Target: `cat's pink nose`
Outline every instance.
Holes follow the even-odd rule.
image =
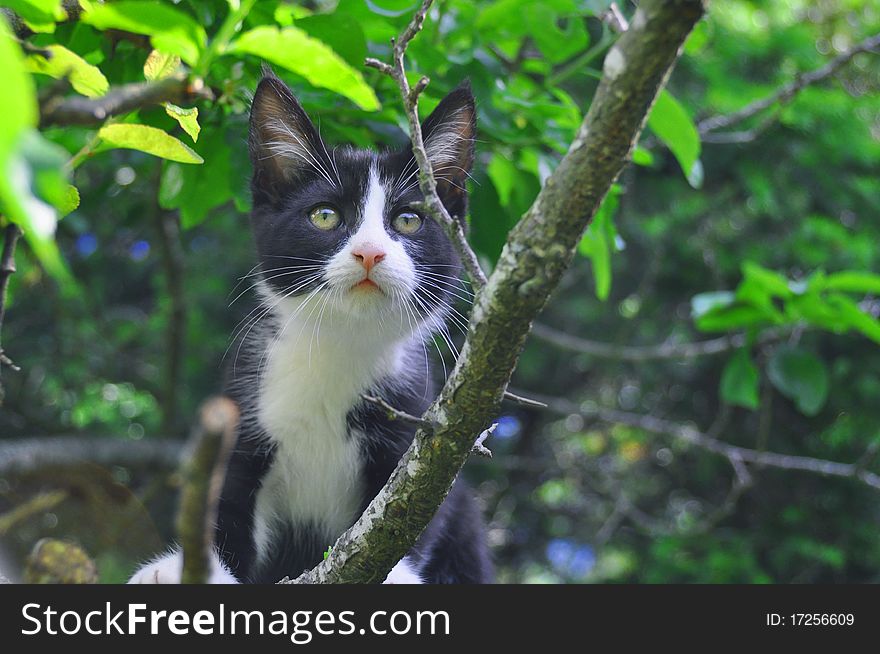
[[[371,243],[366,243],[352,250],[353,256],[357,259],[368,273],[377,264],[385,258],[386,254],[382,248]]]

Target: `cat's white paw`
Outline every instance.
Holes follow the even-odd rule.
[[[127,584],[177,584],[181,583],[183,561],[181,551],[177,549],[165,555],[152,560],[137,570]],[[208,580],[208,584],[237,584],[238,582],[219,559],[215,552],[211,557],[211,569]]]
[[[423,584],[424,582],[410,562],[405,557],[397,564],[392,568],[383,584]]]

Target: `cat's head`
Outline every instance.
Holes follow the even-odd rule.
[[[263,281],[262,291],[282,314],[309,311],[305,305],[322,305],[319,311],[346,314],[350,322],[377,322],[421,328],[437,326],[455,297],[461,295],[459,259],[441,227],[414,207],[423,199],[418,182],[418,170],[410,148],[378,153],[346,146],[329,148],[289,88],[278,78],[268,73],[258,85],[251,109],[249,143],[253,172],[252,186],[253,200],[252,223]],[[438,192],[449,213],[464,222],[467,200],[466,181],[474,160],[475,104],[469,85],[463,84],[447,95],[422,125],[426,150],[438,180]]]

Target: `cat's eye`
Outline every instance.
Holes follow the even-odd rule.
[[[405,211],[397,215],[392,222],[392,227],[398,232],[404,234],[412,234],[419,230],[422,224],[422,218],[413,212]]]
[[[317,227],[322,230],[328,231],[338,226],[341,220],[339,212],[331,206],[323,205],[315,208],[311,211],[309,217],[311,222]]]

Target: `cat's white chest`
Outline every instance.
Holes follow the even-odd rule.
[[[296,353],[280,346],[270,358],[263,378],[259,409],[259,422],[276,446],[275,457],[257,495],[255,513],[257,552],[264,551],[271,539],[272,532],[282,524],[309,524],[331,534],[341,533],[355,519],[362,497],[360,441],[356,433],[349,434],[346,418],[355,398],[339,382],[340,370],[323,370],[313,361],[311,367],[298,359]]]
[[[287,525],[312,527],[324,532],[331,541],[355,521],[363,497],[362,462],[362,434],[348,430],[347,416],[362,392],[379,377],[392,372],[396,356],[377,356],[377,345],[367,342],[355,343],[326,328],[320,340],[300,335],[307,332],[294,323],[268,346],[265,354],[257,412],[261,429],[275,446],[275,456],[256,496],[254,532],[258,555],[270,547],[273,534]]]

